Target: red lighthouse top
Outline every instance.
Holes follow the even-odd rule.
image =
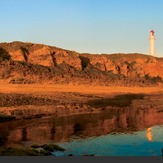
[[[154,31],[154,30],[149,31],[152,33],[153,36],[155,32]]]

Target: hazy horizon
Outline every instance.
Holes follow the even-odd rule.
[[[1,31],[0,42],[6,42],[19,41],[45,44],[59,47],[64,49],[73,50],[82,53],[91,53],[100,54],[104,53],[108,54],[117,53],[136,53],[149,54],[149,33],[151,29],[155,29],[156,39],[156,57],[163,57],[163,48],[162,44],[163,36],[163,24],[162,20],[163,10],[163,0],[157,0],[154,1],[150,0],[90,0],[34,0],[23,1],[21,0],[1,0],[1,12],[0,16],[1,22]]]

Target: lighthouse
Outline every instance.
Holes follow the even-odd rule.
[[[150,40],[149,38],[150,42],[150,55],[155,57],[155,34],[154,30],[151,30],[150,33]]]

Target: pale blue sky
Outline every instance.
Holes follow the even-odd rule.
[[[107,53],[107,54],[120,52],[125,53],[132,53],[136,52],[141,53],[148,54],[149,50],[149,31],[154,28],[156,35],[156,55],[163,58],[163,0],[0,0],[0,42],[22,41],[27,42],[42,43],[76,51],[79,52],[100,53]]]

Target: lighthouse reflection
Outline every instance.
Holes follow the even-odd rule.
[[[146,130],[146,137],[149,142],[153,141],[152,130],[151,126],[158,125],[163,125],[163,112],[158,112],[154,109],[142,110],[134,109],[136,110],[128,109],[110,109],[97,114],[90,114],[80,115],[65,117],[58,117],[38,119],[28,120],[22,120],[10,122],[7,122],[0,124],[0,131],[1,135],[0,139],[3,138],[3,140],[0,140],[4,144],[10,145],[11,144],[22,144],[19,142],[23,142],[22,145],[26,142],[30,142],[32,144],[37,143],[41,144],[42,143],[48,143],[67,142],[74,138],[81,138],[98,137],[104,135],[111,134],[128,133],[132,133],[136,131],[141,131]],[[6,132],[3,131],[7,131],[7,135]],[[12,128],[12,130],[9,129]],[[4,135],[1,134],[4,133]]]
[[[152,142],[153,140],[152,132],[152,128],[148,128],[147,130],[147,134],[146,135],[149,142]]]

